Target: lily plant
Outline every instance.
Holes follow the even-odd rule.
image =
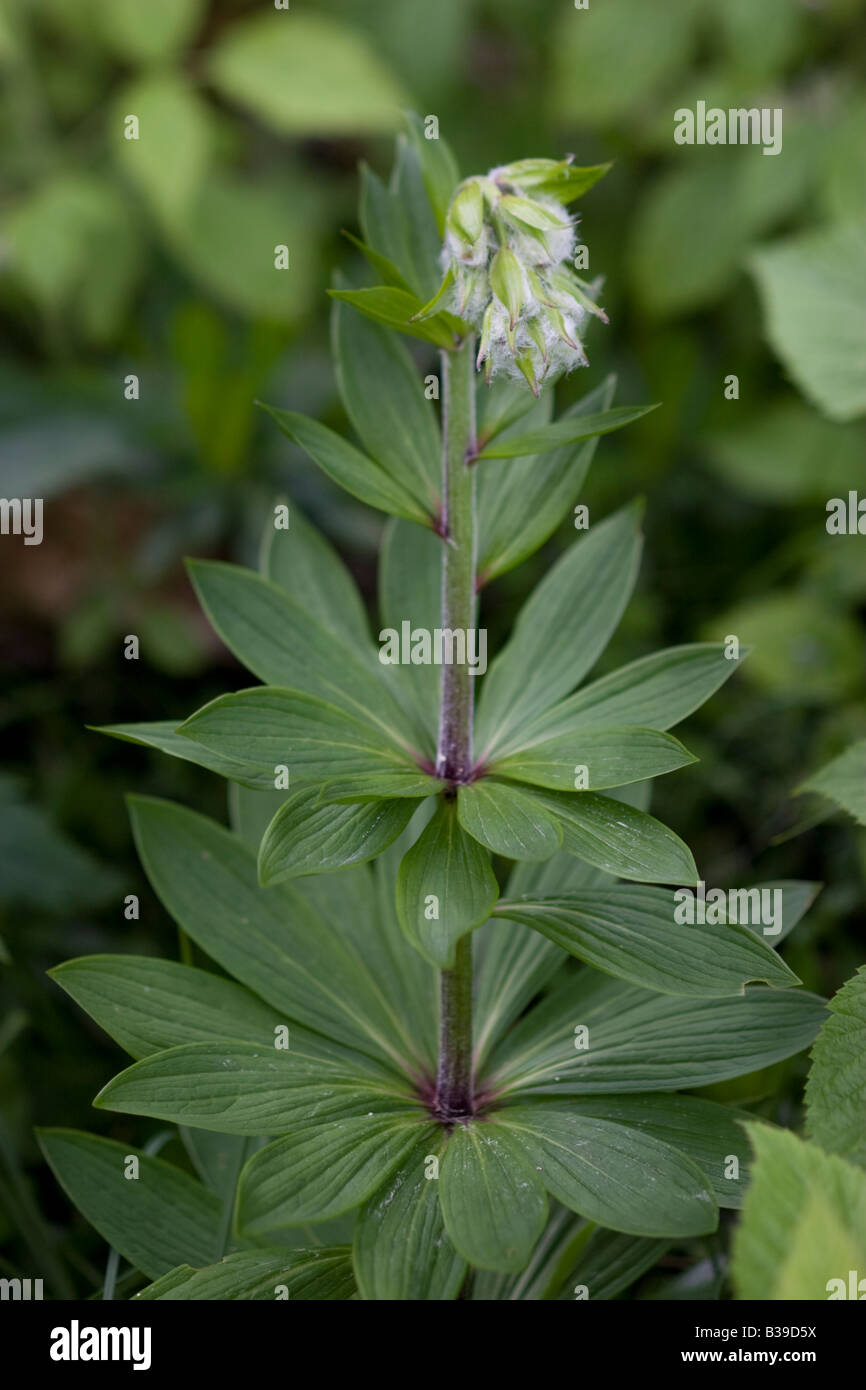
[[[673,1245],[709,1236],[746,1191],[749,1148],[742,1112],[699,1093],[710,1085],[766,1067],[809,1046],[824,1019],[823,1001],[803,991],[776,949],[812,901],[811,884],[779,883],[784,918],[774,937],[718,914],[697,926],[678,921],[677,897],[701,882],[687,844],[647,810],[652,780],[696,761],[670,732],[731,677],[741,657],[720,642],[673,647],[593,677],[639,574],[641,507],[634,505],[573,531],[483,675],[485,589],[545,544],[574,510],[599,437],[640,418],[649,407],[615,405],[611,378],[552,420],[555,380],[586,363],[587,328],[606,323],[598,281],[585,279],[574,206],[606,172],[562,159],[527,158],[461,182],[449,149],[411,120],[388,184],[363,170],[358,247],[378,282],[333,290],[333,346],[337,383],[356,442],[297,412],[270,408],[272,419],[337,485],[390,517],[382,539],[377,639],[354,581],[330,546],[294,506],[278,500],[268,521],[259,570],[195,560],[189,570],[203,608],[221,639],[259,683],[221,696],[183,720],[111,726],[105,732],[198,764],[228,781],[231,829],[164,800],[130,798],[139,856],[156,895],[181,928],[182,962],[123,955],[70,960],[53,977],[134,1060],[96,1096],[97,1108],[167,1123],[155,1143],[183,1141],[175,1162],[117,1141],[58,1129],[41,1132],[46,1157],[71,1198],[131,1267],[124,1285],[143,1299],[271,1298],[404,1300],[613,1298]]]

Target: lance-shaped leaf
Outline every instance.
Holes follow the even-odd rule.
[[[516,458],[543,453],[591,437],[610,433],[642,417],[657,407],[653,405],[640,407],[618,406],[602,412],[566,417],[535,431],[506,437],[500,436],[484,446],[477,456],[479,460]]]
[[[504,461],[495,469],[480,469],[478,480],[479,549],[478,556],[479,588],[517,565],[535,551],[551,535],[576,503],[600,438],[595,437],[532,457]],[[498,435],[504,428],[513,427],[514,412],[522,405],[525,416],[527,397],[543,423],[549,418],[552,393],[546,391],[537,403],[521,384],[519,405],[512,404],[508,396],[501,397],[498,413],[495,404],[481,417],[480,437]],[[564,419],[609,408],[616,385],[612,376],[566,411]],[[493,387],[503,380],[514,387],[508,378],[496,378]]]
[[[668,890],[632,884],[601,891],[585,891],[556,897],[500,902],[494,912],[539,931],[561,948],[605,973],[667,994],[714,997],[744,993],[746,984],[757,981],[784,989],[800,982],[773,950],[745,926],[731,923],[686,926],[677,920],[677,896]]]
[[[545,1190],[518,1140],[495,1120],[456,1125],[440,1168],[439,1192],[446,1229],[456,1249],[473,1265],[486,1269],[509,1271],[520,1269],[526,1263],[543,1229],[548,1209]]]
[[[409,139],[418,160],[425,189],[436,219],[440,237],[444,232],[445,216],[453,191],[459,180],[459,171],[451,148],[441,135],[435,139],[427,138],[424,123],[415,112],[406,112],[406,120]]]
[[[228,1134],[255,1135],[286,1133],[315,1114],[320,1122],[407,1108],[413,1093],[396,1078],[375,1079],[371,1073],[322,1058],[249,1044],[208,1042],[181,1046],[144,1058],[111,1080],[93,1101],[96,1107],[152,1117]]]
[[[333,298],[344,301],[375,322],[431,343],[442,349],[453,349],[465,325],[453,315],[440,312],[429,318],[418,319],[425,306],[425,301],[416,295],[392,286],[377,286],[354,290],[329,290]]]
[[[401,634],[407,621],[410,631],[420,630],[433,633],[441,621],[441,593],[442,539],[431,532],[419,532],[418,528],[397,519],[386,526],[381,546],[379,564],[379,589],[382,626],[379,637],[388,627]],[[432,664],[402,664],[380,664],[381,675],[398,697],[417,711],[419,721],[427,732],[431,747],[435,747],[438,728],[442,668]]]
[[[219,1199],[186,1173],[167,1162],[110,1139],[67,1129],[44,1129],[36,1132],[45,1158],[69,1198],[110,1245],[153,1280],[182,1263],[207,1264],[217,1256],[221,1206]],[[129,1156],[134,1156],[138,1165],[138,1180],[127,1178]]]
[[[488,762],[503,742],[571,691],[597,660],[615,629],[633,587],[640,555],[639,514],[635,507],[629,507],[598,524],[559,559],[520,611],[511,639],[493,663],[485,679],[479,701],[476,745],[479,761]]]
[[[845,984],[829,1003],[830,1015],[817,1038],[812,1054],[812,1063],[806,1087],[807,1133],[824,1148],[866,1168],[866,1126],[864,1122],[864,1098],[866,1094],[866,967],[860,967],[856,975]]]
[[[563,831],[563,849],[614,876],[641,881],[692,885],[698,882],[698,872],[690,851],[681,839],[655,818],[618,800],[590,792],[565,793],[546,791],[533,792],[545,807],[557,816]]]
[[[678,998],[653,992],[587,971],[576,981],[567,981],[519,1023],[492,1056],[486,1083],[490,1088],[573,1095],[672,1090],[701,1086],[759,1070],[810,1045],[826,1016],[824,1000],[802,991],[749,988],[744,995],[715,999]]]
[[[667,649],[636,661],[588,685],[546,711],[508,739],[500,754],[509,754],[518,746],[531,747],[538,742],[584,730],[626,725],[665,730],[680,722],[708,699],[737,669],[738,660],[726,659],[722,643],[702,643]],[[740,661],[747,655],[748,649],[741,649]]]
[[[290,778],[300,782],[322,782],[362,775],[410,772],[417,778],[420,769],[408,754],[379,728],[323,700],[298,691],[263,685],[217,698],[195,713],[181,727],[182,735],[227,757],[250,762],[261,770],[269,769],[273,778],[280,767],[288,767]]]
[[[689,1095],[646,1094],[642,1095],[611,1095],[595,1097],[571,1097],[567,1103],[569,1113],[611,1121],[627,1127],[638,1135],[646,1133],[681,1151],[706,1175],[719,1206],[727,1208],[739,1208],[748,1185],[751,1154],[742,1121],[755,1118],[747,1112]]]
[[[483,1066],[490,1051],[532,1000],[539,994],[565,962],[565,954],[549,940],[515,922],[507,931],[499,931],[499,919],[494,916],[477,933],[474,944],[479,962],[476,973],[476,995],[474,1003],[473,1036],[477,1068]]]
[[[133,798],[129,804],[138,853],[153,887],[168,912],[213,960],[285,1015],[286,1022],[296,1020],[326,1037],[380,1059],[386,1056],[401,1065],[417,1053],[420,1037],[402,1018],[366,959],[376,945],[374,904],[368,913],[363,891],[364,877],[353,885],[355,913],[355,933],[345,931],[344,900],[331,911],[290,883],[265,889],[258,884],[255,854],[235,835],[206,818],[181,807],[153,799]],[[326,893],[333,890],[333,882],[326,877],[310,881]]]
[[[287,1298],[293,1301],[348,1301],[356,1296],[349,1249],[345,1247],[322,1247],[313,1249],[293,1250],[282,1248],[235,1252],[216,1264],[197,1269],[183,1264],[137,1294],[134,1301],[273,1301],[278,1298]]]
[[[562,833],[556,818],[542,807],[538,801],[506,783],[484,778],[458,790],[458,818],[464,830],[493,852],[515,860],[547,860],[562,844]]]
[[[416,809],[411,799],[375,800],[358,804],[332,804],[322,801],[317,788],[298,791],[284,803],[266,830],[260,846],[258,860],[260,882],[265,885],[300,876],[324,873],[367,861],[375,857],[399,836]]]
[[[393,286],[411,292],[411,288],[400,270],[393,261],[370,245],[342,227],[341,233],[349,242],[357,248],[386,285]]]
[[[366,450],[394,481],[409,487],[429,512],[438,512],[441,487],[441,440],[432,402],[425,397],[421,375],[404,345],[395,335],[335,301],[332,316],[332,341],[340,393],[352,424]]]
[[[650,728],[617,727],[597,729],[578,729],[536,742],[497,759],[486,767],[484,771],[509,779],[555,790],[600,789],[622,786],[628,780],[636,782],[671,772],[697,761],[679,741],[670,735]]]
[[[496,1122],[517,1138],[550,1194],[565,1205],[597,1223],[630,1234],[648,1236],[694,1236],[714,1230],[718,1222],[718,1208],[706,1178],[697,1165],[677,1149],[648,1133],[639,1134],[614,1122],[575,1112],[572,1108],[554,1101],[509,1107],[497,1113]]]
[[[459,825],[455,803],[441,799],[431,820],[402,860],[397,880],[397,911],[401,926],[409,940],[429,961],[443,969],[452,968],[457,940],[487,919],[498,896],[498,886],[486,850]]]
[[[272,790],[274,785],[273,769],[265,769],[222,756],[214,750],[196,744],[176,732],[178,720],[120,724],[96,727],[94,731],[160,751],[211,771],[240,785],[259,790]]]
[[[286,1025],[285,1017],[238,984],[208,972],[175,962],[148,957],[102,954],[70,960],[48,971],[52,978],[133,1057],[139,1059],[157,1051],[192,1042],[232,1038],[273,1047],[277,1029]]]
[[[555,1296],[558,1301],[573,1301],[578,1296],[595,1301],[613,1300],[656,1264],[672,1243],[667,1239],[655,1239],[630,1236],[595,1226],[578,1253],[577,1258],[562,1282],[562,1291]]]
[[[373,1193],[415,1146],[422,1126],[430,1133],[429,1114],[421,1109],[387,1114],[366,1114],[329,1123],[306,1124],[295,1133],[271,1143],[250,1158],[241,1175],[238,1189],[237,1226],[244,1235],[257,1236],[273,1230],[332,1219],[357,1207]]]
[[[448,1139],[441,1127],[430,1126],[390,1176],[384,1180],[359,1213],[354,1234],[354,1267],[362,1299],[380,1301],[446,1301],[456,1299],[466,1274],[466,1262],[455,1249],[445,1229],[439,1197],[438,1168]]]
[[[204,611],[226,645],[250,671],[266,684],[290,688],[319,698],[376,727],[390,740],[404,746],[418,740],[420,733],[379,677],[381,664],[374,660],[371,644],[364,642],[361,657],[356,656],[357,644],[349,649],[276,585],[243,567],[211,561],[191,561],[188,568]]]
[[[276,526],[276,515],[265,525],[258,564],[262,575],[286,593],[297,605],[346,646],[360,654],[371,649],[369,626],[362,598],[354,579],[340,557],[318,529],[309,522],[299,508],[286,502],[288,509],[288,527]]]
[[[432,525],[433,516],[405,485],[394,481],[383,468],[333,431],[314,420],[296,412],[265,406],[264,408],[286,435],[309,455],[322,471],[347,492],[379,510],[427,525]]]

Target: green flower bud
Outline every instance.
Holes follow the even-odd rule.
[[[493,258],[490,269],[490,285],[494,294],[509,312],[509,328],[514,331],[524,300],[524,276],[523,269],[517,255],[506,247],[501,247]]]

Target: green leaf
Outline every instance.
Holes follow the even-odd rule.
[[[535,1170],[524,1156],[522,1146],[502,1124],[494,1120],[456,1125],[440,1168],[439,1190],[446,1230],[455,1247],[471,1264],[486,1269],[510,1271],[520,1269],[526,1263],[547,1219],[546,1193]]]
[[[484,681],[479,703],[476,742],[480,761],[488,761],[508,736],[533,720],[576,686],[604,649],[619,620],[636,578],[640,549],[637,509],[632,505],[595,526],[557,561],[520,611],[511,639],[494,661]]]
[[[758,413],[728,422],[704,436],[709,462],[727,483],[751,499],[788,506],[807,501],[826,506],[827,498],[845,496],[850,489],[855,489],[861,477],[864,440],[863,426],[859,423],[840,424],[829,421],[799,398],[789,394],[778,399],[763,400]]]
[[[640,881],[695,885],[699,877],[691,852],[681,839],[654,817],[610,797],[588,792],[569,793],[538,791],[533,793],[549,811],[555,814],[563,829],[563,849],[614,876]]]
[[[820,704],[841,700],[861,690],[862,644],[859,626],[840,603],[802,589],[779,590],[742,601],[705,626],[706,635],[712,639],[721,634],[737,634],[741,649],[747,644],[754,648],[745,671],[746,679],[774,695],[784,698],[795,688],[800,702]]]
[[[527,748],[544,739],[556,738],[579,730],[627,725],[665,730],[680,722],[706,701],[734,672],[749,650],[741,650],[738,659],[727,659],[722,643],[701,643],[666,649],[635,661],[591,683],[548,710],[507,741],[502,750],[509,754],[516,748],[518,737]]]
[[[389,1177],[417,1143],[421,1127],[426,1125],[427,1145],[431,1142],[432,1129],[427,1112],[420,1109],[381,1115],[373,1114],[341,1119],[333,1123],[307,1123],[295,1133],[274,1142],[252,1156],[242,1172],[238,1190],[237,1226],[244,1235],[255,1236],[286,1227],[331,1219],[359,1206]]]
[[[483,448],[478,455],[478,460],[515,458],[547,452],[578,441],[612,432],[629,424],[658,407],[654,405],[641,407],[613,407],[602,412],[570,415],[531,433],[506,437],[499,436]]]
[[[241,662],[266,684],[287,687],[321,699],[380,728],[403,745],[414,740],[417,730],[379,678],[379,663],[373,664],[371,649],[365,644],[366,661],[329,632],[277,586],[242,567],[214,561],[192,561],[187,565],[200,602],[214,629]]]
[[[755,1153],[752,1181],[734,1239],[732,1272],[739,1299],[826,1300],[829,1296],[860,1297],[859,1290],[848,1292],[849,1270],[854,1269],[859,1279],[866,1264],[866,1175],[859,1169],[784,1130],[749,1123],[746,1127]],[[843,1293],[831,1285],[832,1279],[841,1281]]]
[[[383,987],[364,957],[372,952],[376,939],[366,927],[365,901],[356,884],[353,897],[358,912],[352,935],[344,931],[344,907],[331,920],[299,889],[287,884],[263,889],[258,883],[255,854],[234,835],[206,818],[170,803],[134,797],[129,804],[139,857],[156,892],[168,912],[212,959],[291,1020],[379,1059],[383,1054],[398,1061],[416,1056],[420,1032],[401,1022]],[[331,882],[326,878],[312,881],[326,893]]]
[[[135,0],[98,0],[94,6],[99,31],[115,52],[127,60],[146,63],[169,58],[190,41],[202,19],[204,0],[152,0],[145,9]]]
[[[454,190],[459,180],[459,173],[455,158],[448,144],[440,135],[431,140],[426,137],[424,124],[416,113],[408,112],[405,117],[410,141],[418,159],[426,191],[435,216],[440,237],[444,235],[445,216]]]
[[[286,1022],[283,1016],[237,984],[210,973],[175,962],[148,957],[106,954],[77,958],[53,968],[48,974],[113,1038],[136,1059],[186,1043],[230,1038],[273,1046],[276,1028]]]
[[[485,778],[460,788],[458,794],[458,819],[464,830],[493,852],[512,859],[546,860],[562,845],[562,832],[556,819],[535,800],[517,788]]]
[[[220,94],[280,133],[295,136],[366,135],[392,131],[398,126],[405,98],[402,88],[371,46],[351,28],[328,16],[311,14],[269,14],[243,18],[223,32],[208,56],[208,75]]]
[[[567,981],[522,1021],[492,1056],[487,1083],[491,1088],[566,1095],[672,1090],[701,1086],[759,1070],[810,1045],[826,1015],[823,1000],[799,990],[747,989],[744,995],[720,999],[691,999],[659,994],[587,971],[575,981]],[[585,1027],[589,1030],[588,1047],[582,1047],[582,1036],[574,1030]]]
[[[354,1266],[361,1298],[372,1301],[448,1301],[457,1298],[466,1273],[466,1262],[455,1250],[445,1230],[438,1190],[429,1159],[441,1159],[447,1140],[442,1130],[431,1127],[395,1170],[375,1191],[357,1217],[354,1240]]]
[[[379,589],[382,628],[390,627],[400,633],[403,621],[409,621],[411,631],[417,628],[432,632],[441,624],[441,591],[442,539],[430,531],[421,531],[415,526],[395,519],[386,525],[380,550]],[[425,752],[432,758],[437,740],[442,670],[431,663],[427,665],[381,665],[382,678],[391,684],[396,696],[416,710],[419,721],[429,734]]]
[[[322,1247],[308,1250],[267,1249],[235,1252],[216,1264],[198,1270],[183,1264],[136,1295],[133,1301],[271,1301],[288,1298],[292,1301],[347,1301],[356,1296],[348,1248]]]
[[[177,720],[95,726],[93,730],[128,742],[155,749],[209,770],[250,788],[273,790],[274,784],[273,768],[265,769],[224,757],[213,749],[206,748],[177,733]]]
[[[774,880],[765,881],[740,891],[751,893],[755,887],[761,892],[773,895],[778,891],[781,895],[781,907],[780,920],[776,925],[777,929],[765,939],[776,949],[799,922],[815,900],[823,885],[802,880]],[[748,923],[744,924],[761,936],[764,936],[763,925]],[[766,901],[775,904],[775,898],[771,895]]]
[[[399,268],[388,258],[366,242],[358,238],[344,228],[340,230],[345,238],[361,252],[372,268],[376,270],[385,284],[411,292],[411,290]]]
[[[301,789],[285,802],[267,828],[261,843],[258,862],[260,882],[265,885],[300,876],[323,873],[368,861],[383,851],[405,828],[415,809],[411,799],[367,802],[355,805],[336,805],[321,801],[319,790]]]
[[[387,513],[429,525],[432,518],[419,504],[409,489],[396,482],[378,465],[327,427],[296,412],[277,409],[264,405],[264,409],[271,415],[282,431],[310,456],[319,467],[340,487],[367,504]]]
[[[866,238],[857,222],[799,234],[755,252],[749,261],[761,295],[769,341],[802,393],[829,418],[840,421],[852,420],[866,411],[866,324],[861,308],[866,294]]]
[[[595,1302],[615,1299],[659,1261],[670,1245],[670,1241],[633,1237],[601,1228],[595,1228],[579,1251],[577,1259],[564,1280],[562,1291],[556,1296],[559,1301],[573,1301],[576,1296],[585,1297]]]
[[[850,813],[860,825],[866,825],[866,738],[853,744],[836,758],[812,775],[797,788],[797,795],[813,791]]]
[[[409,487],[424,511],[437,513],[441,488],[441,441],[432,402],[425,398],[420,372],[402,342],[395,335],[335,301],[332,312],[332,340],[339,390],[348,415],[369,456],[397,483]]]
[[[287,766],[292,780],[319,781],[363,775],[409,772],[415,781],[421,770],[408,754],[380,728],[361,718],[356,718],[335,705],[301,692],[272,686],[260,686],[218,697],[191,716],[180,728],[182,735],[240,763],[247,757],[262,771]]]
[[[181,1170],[128,1144],[72,1130],[51,1128],[37,1131],[40,1147],[57,1180],[72,1201],[109,1244],[151,1279],[157,1279],[180,1263],[207,1264],[217,1256],[221,1206],[217,1197]],[[131,1155],[138,1161],[138,1179],[126,1178]]]
[[[745,926],[731,923],[686,926],[677,920],[677,897],[668,890],[630,884],[603,891],[585,891],[554,897],[498,903],[494,913],[538,930],[561,948],[605,973],[666,994],[713,997],[742,994],[747,983],[758,982],[783,989],[799,984],[798,978],[766,943]]]
[[[575,730],[525,745],[507,756],[498,758],[485,768],[486,773],[556,790],[574,790],[576,786],[597,789],[617,787],[628,781],[639,781],[671,772],[697,761],[678,740],[667,734],[650,728],[622,727],[588,730],[579,726]]]
[[[369,1112],[404,1110],[414,1097],[396,1076],[391,1079],[324,1058],[252,1044],[207,1042],[186,1045],[157,1053],[134,1064],[107,1083],[93,1102],[97,1108],[153,1117],[227,1134],[254,1135],[286,1133],[315,1114],[319,1121],[345,1119]]]
[[[533,999],[538,996],[565,961],[564,953],[550,941],[536,932],[515,923],[506,931],[499,930],[499,921],[494,917],[477,932],[474,943],[477,965],[473,1028],[473,1036],[477,1069],[483,1067],[491,1050]]]
[[[612,1121],[575,1112],[571,1107],[551,1102],[511,1107],[497,1114],[497,1123],[515,1136],[552,1197],[599,1224],[639,1236],[694,1236],[714,1230],[718,1223],[718,1207],[701,1170],[680,1151],[646,1132],[639,1134]]]
[[[464,326],[456,316],[442,312],[423,320],[417,317],[425,308],[425,300],[416,295],[392,286],[377,286],[353,290],[333,289],[329,291],[333,298],[344,301],[375,322],[400,331],[409,336],[424,340],[444,349],[452,349]]]
[[[747,1112],[689,1095],[646,1094],[569,1098],[568,1113],[611,1121],[626,1126],[635,1133],[651,1135],[685,1154],[706,1175],[719,1206],[726,1208],[739,1208],[748,1184],[751,1153],[741,1121],[753,1118]],[[736,1174],[730,1159],[736,1159]]]
[[[460,827],[454,803],[441,799],[430,822],[403,858],[397,880],[397,911],[401,927],[409,940],[430,962],[444,969],[453,967],[457,940],[488,918],[498,895],[498,886],[492,871],[487,851]]]
[[[479,548],[478,569],[480,586],[517,565],[535,551],[549,537],[575,504],[597,447],[599,435],[584,441],[564,446],[541,455],[502,462],[496,469],[481,469],[478,479]],[[517,409],[517,418],[526,413],[525,399],[531,396],[521,384],[519,403],[508,409],[509,396],[495,391],[502,378],[496,378],[491,388],[483,388],[494,399],[482,416],[479,439],[489,439],[511,425],[509,417]],[[610,407],[615,388],[615,378],[611,376],[568,410],[562,418],[593,413]],[[541,421],[548,419],[552,393],[544,392],[539,403]],[[498,414],[497,401],[502,403],[503,414]]]
[[[112,103],[110,121],[115,157],[124,174],[135,184],[159,223],[175,226],[182,224],[196,201],[211,156],[213,133],[210,110],[191,83],[180,73],[167,72],[144,75],[122,88]],[[125,138],[125,119],[128,112],[136,115],[139,123],[137,140]]]
[[[824,1024],[813,1046],[812,1062],[806,1087],[806,1133],[827,1151],[866,1168],[866,1127],[864,1123],[864,1097],[866,1093],[866,967],[860,967],[829,1002],[830,1016]]]
[[[319,530],[310,523],[299,509],[291,504],[288,529],[280,529],[274,524],[268,524],[264,532],[260,557],[260,569],[263,576],[284,591],[295,604],[346,646],[363,650],[370,645],[369,625],[362,598],[354,579],[339,556]]]

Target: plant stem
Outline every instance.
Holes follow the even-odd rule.
[[[443,478],[442,518],[444,537],[442,568],[442,628],[464,631],[468,643],[475,616],[476,548],[476,498],[475,471],[465,460],[476,451],[474,341],[471,335],[455,353],[442,352]],[[469,933],[458,941],[454,968],[440,972],[440,1038],[436,1096],[437,1109],[444,1119],[457,1119],[473,1113],[472,1042],[472,941]],[[454,784],[467,783],[472,771],[473,683],[468,663],[443,663],[436,774]]]

